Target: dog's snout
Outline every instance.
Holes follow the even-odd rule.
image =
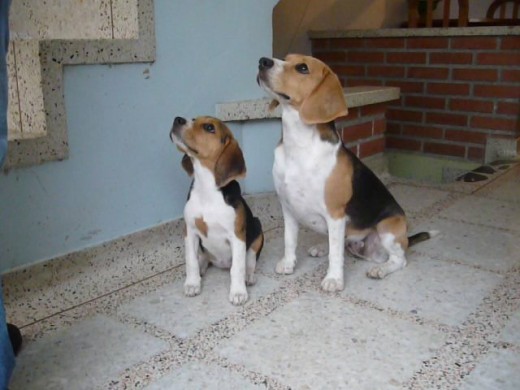
[[[264,57],[261,57],[259,61],[259,70],[263,70],[271,68],[274,66],[274,62],[272,59]]]
[[[186,124],[187,122],[185,118],[181,117],[176,117],[174,120],[174,125],[181,126]]]

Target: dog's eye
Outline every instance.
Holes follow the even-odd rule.
[[[213,124],[207,123],[205,124],[203,124],[203,129],[208,132],[211,133],[215,133],[215,128]]]
[[[306,64],[305,63],[301,63],[301,64],[296,65],[296,67],[295,67],[298,72],[302,74],[309,74],[309,70]]]

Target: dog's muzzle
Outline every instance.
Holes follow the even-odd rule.
[[[175,117],[172,127],[170,131],[169,136],[171,141],[174,142],[173,136],[175,136],[179,138],[182,127],[187,123],[186,119],[182,117]]]

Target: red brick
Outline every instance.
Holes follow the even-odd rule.
[[[386,130],[386,120],[384,119],[377,119],[373,121],[373,133],[374,135],[383,134]]]
[[[457,111],[473,112],[488,113],[492,113],[494,106],[493,102],[489,101],[474,100],[468,99],[451,99],[449,106],[450,110]]]
[[[469,147],[468,150],[468,154],[467,158],[474,161],[483,162],[484,157],[485,153],[485,149],[480,147]]]
[[[387,137],[386,143],[386,147],[390,149],[395,149],[415,151],[419,151],[421,148],[421,142],[411,139],[397,138],[391,137]]]
[[[349,146],[348,149],[352,152],[358,157],[359,157],[359,145],[352,145],[354,146]]]
[[[412,125],[403,125],[403,135],[426,138],[443,138],[443,132],[442,128],[422,126]]]
[[[365,43],[365,40],[361,38],[331,38],[329,43],[331,48],[360,48],[364,47]]]
[[[318,50],[327,49],[329,46],[329,39],[313,39],[311,40],[312,46],[312,50]]]
[[[424,89],[424,83],[422,82],[397,81],[393,80],[389,80],[385,82],[385,86],[390,86],[399,87],[401,91],[401,94],[406,93],[423,93]]]
[[[388,63],[421,64],[426,63],[426,53],[422,52],[389,52],[385,54]]]
[[[400,135],[401,133],[401,126],[399,123],[393,122],[387,122],[387,130],[386,130],[388,134]]]
[[[506,119],[491,117],[479,116],[475,116],[471,118],[471,127],[486,129],[498,130],[514,132],[520,130],[520,123],[517,118],[513,119]]]
[[[387,104],[385,103],[379,103],[375,104],[372,104],[365,106],[360,107],[361,110],[360,115],[363,116],[380,116],[385,114],[387,109]]]
[[[358,76],[365,76],[365,66],[359,65],[359,66],[337,65],[330,65],[331,69],[338,75],[341,76],[349,77]]]
[[[325,52],[321,52],[315,53],[315,57],[326,63],[341,62],[345,62],[346,57],[346,53],[345,52],[337,51],[327,51]]]
[[[514,66],[520,64],[520,53],[511,51],[509,52],[502,51],[502,52],[479,53],[477,56],[477,64],[484,65],[509,65]]]
[[[412,67],[408,69],[408,77],[415,78],[438,79],[447,79],[449,75],[449,68],[442,68],[420,67]]]
[[[416,38],[409,38],[407,42],[407,48],[414,49],[437,49],[448,48],[448,38],[430,37],[418,37]]]
[[[430,53],[430,63],[433,64],[472,64],[472,53],[452,52],[447,52],[445,53]]]
[[[453,69],[453,80],[463,80],[486,81],[493,82],[498,80],[498,74],[497,70],[493,69],[484,69],[467,68],[463,69]]]
[[[343,136],[342,137],[344,142],[347,143],[356,141],[360,139],[368,138],[372,136],[372,121],[367,122],[350,126],[344,127],[342,132]]]
[[[405,68],[397,66],[368,66],[368,77],[396,77],[403,78],[405,75]]]
[[[480,133],[472,131],[466,131],[451,129],[447,129],[445,133],[445,139],[464,143],[468,143],[485,144],[486,142],[487,134],[483,133]]]
[[[426,142],[424,145],[424,152],[427,153],[446,155],[461,157],[465,157],[465,147],[460,145],[448,144],[438,143]]]
[[[345,116],[343,116],[335,119],[336,123],[347,121],[347,122],[352,120],[358,118],[360,113],[360,109],[359,107],[355,107],[353,108],[349,108],[348,110],[348,114]]]
[[[451,37],[451,49],[466,49],[489,50],[493,50],[497,49],[497,38],[493,37]]]
[[[349,62],[372,63],[383,63],[384,59],[384,52],[374,52],[354,51],[350,51],[347,55],[347,59]]]
[[[379,86],[383,85],[383,81],[382,80],[370,79],[363,79],[365,78],[357,79],[347,78],[346,83],[347,87],[364,86]]]
[[[519,116],[520,114],[520,102],[510,103],[512,102],[499,102],[497,108],[497,113],[499,114],[515,116]]]
[[[425,122],[435,124],[449,125],[456,126],[466,126],[468,121],[467,115],[458,114],[454,114],[443,112],[444,113],[428,112],[426,114],[426,118]]]
[[[359,146],[359,157],[362,158],[384,152],[385,148],[385,139],[386,138],[382,137],[380,138],[361,143]]]
[[[501,48],[501,49],[506,50],[515,50],[520,49],[520,36],[516,35],[517,36],[510,36],[502,37]]]
[[[381,48],[385,49],[390,48],[405,48],[405,38],[366,38],[366,47],[371,48]]]
[[[516,86],[508,86],[486,85],[474,85],[474,96],[479,97],[504,98],[509,98],[513,99],[516,98],[520,98],[520,89]]]
[[[444,97],[440,97],[418,96],[409,95],[405,97],[405,105],[415,107],[435,109],[445,109],[445,101]]]
[[[387,113],[387,119],[392,120],[410,122],[421,122],[423,115],[421,111],[414,111],[398,109],[390,108]]]
[[[468,95],[471,87],[467,84],[445,83],[429,83],[427,86],[427,92],[432,94],[445,95]]]
[[[505,82],[511,82],[516,83],[520,82],[520,70],[517,69],[513,70],[509,70],[505,69],[503,70],[502,71],[502,81]]]

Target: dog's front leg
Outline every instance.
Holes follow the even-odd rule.
[[[201,278],[197,253],[199,246],[199,242],[200,238],[196,235],[194,229],[187,225],[186,227],[185,248],[186,270],[186,278],[184,286],[184,291],[186,296],[195,296],[201,293]]]
[[[230,302],[235,305],[240,305],[246,302],[248,298],[248,295],[246,287],[246,243],[236,237],[231,238],[232,248],[232,263],[230,272],[231,282],[229,298]]]
[[[293,274],[296,263],[296,251],[298,236],[298,232],[299,228],[297,220],[295,218],[282,203],[282,207],[284,223],[284,256],[276,265],[275,272],[279,274]]]
[[[330,292],[341,291],[344,287],[344,250],[345,236],[347,217],[335,219],[329,217],[327,220],[328,233],[329,239],[329,266],[326,277],[324,279],[321,284],[323,290]]]

